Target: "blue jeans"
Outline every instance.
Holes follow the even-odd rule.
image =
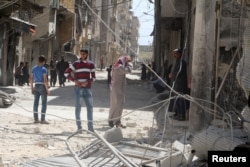
[[[42,103],[41,114],[41,121],[44,121],[45,120],[45,116],[47,107],[47,94],[46,90],[45,85],[41,84],[35,84],[34,91],[34,102],[33,106],[34,118],[36,120],[38,120],[38,108],[40,96],[41,96]]]
[[[92,93],[90,88],[81,88],[75,87],[75,112],[76,124],[78,129],[82,129],[81,122],[81,99],[82,97],[84,101],[87,109],[87,114],[88,126],[88,130],[93,131],[93,102]]]

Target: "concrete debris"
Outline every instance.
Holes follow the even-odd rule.
[[[47,141],[40,141],[35,144],[36,145],[37,145],[41,147],[47,147],[48,145]]]
[[[161,161],[160,162],[160,166],[165,167],[171,166],[176,167],[184,163],[185,165],[186,161],[183,154],[181,152],[177,152],[177,153],[171,155],[171,156],[166,158]]]
[[[122,140],[123,136],[122,132],[120,128],[115,128],[114,126],[114,128],[107,130],[104,134],[104,139],[105,139],[109,142],[111,143],[116,142],[120,142],[118,141]]]
[[[216,127],[221,128],[227,128],[228,126],[226,122],[224,120],[214,119],[211,124]]]
[[[137,126],[136,122],[127,122],[126,125],[128,127],[136,127]]]
[[[40,128],[39,127],[35,127],[34,129],[34,133],[40,133]]]
[[[66,141],[68,148],[75,157],[71,156],[50,157],[52,158],[34,160],[29,162],[24,165],[26,167],[45,167],[44,164],[45,160],[47,167],[52,167],[56,165],[61,165],[61,162],[66,160],[68,161],[64,163],[64,167],[69,167],[73,165],[71,164],[77,165],[82,167],[85,166],[106,167],[111,166],[120,166],[135,167],[146,166],[150,167],[167,166],[172,166],[174,167],[181,164],[186,164],[189,157],[184,155],[190,150],[191,150],[189,145],[184,145],[176,140],[173,144],[169,143],[166,148],[159,147],[153,146],[146,144],[139,144],[135,141],[128,140],[124,140],[122,132],[120,128],[113,128],[104,133],[103,137],[96,132],[91,134],[91,135],[95,136],[95,140],[91,142],[83,147],[79,148],[79,151],[74,152],[70,145],[70,141],[68,140]],[[38,143],[43,146],[51,142],[41,141]],[[70,137],[73,138],[74,134]],[[83,132],[81,135],[85,135]]]
[[[0,167],[4,167],[3,161],[1,156],[0,158]]]
[[[49,139],[51,140],[45,140],[37,142],[35,145],[37,145],[41,147],[52,149],[54,149],[55,143],[53,139]]]
[[[233,133],[238,131],[234,129],[225,129],[219,128],[212,126],[210,126],[210,127],[198,133],[193,135],[190,142],[192,146],[193,150],[195,150],[195,155],[201,159],[207,159],[208,155],[207,157],[208,150],[211,151],[215,150],[217,151],[221,150],[222,151],[231,151],[237,146],[246,142],[246,141],[243,140],[246,139],[246,135],[244,131],[241,129],[237,130],[240,132],[236,133]]]
[[[242,112],[242,116],[246,121],[243,122],[243,128],[246,132],[248,134],[248,138],[250,138],[250,109],[247,105],[243,110]]]

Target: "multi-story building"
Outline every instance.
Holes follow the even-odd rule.
[[[121,53],[131,54],[130,48],[132,47],[131,40],[138,40],[132,37],[136,36],[136,32],[132,35],[132,30],[138,28],[132,28],[139,25],[133,23],[133,13],[129,11],[133,2],[124,0],[77,0],[73,1],[61,0],[53,0],[49,1],[37,0],[32,1],[24,0],[19,1],[1,1],[0,6],[0,11],[1,15],[0,20],[0,36],[2,36],[1,55],[0,59],[2,64],[0,70],[0,84],[5,85],[12,85],[14,81],[13,75],[15,67],[20,61],[29,62],[30,69],[37,61],[38,55],[46,55],[48,64],[53,57],[59,60],[61,56],[65,56],[65,60],[73,61],[77,58],[80,48],[84,48],[89,49],[89,59],[95,63],[96,67],[100,66],[100,59],[102,55],[106,58],[105,65],[109,65],[113,63]],[[136,41],[133,47],[137,47]],[[7,73],[10,75],[2,75]],[[13,45],[8,45],[10,43]]]
[[[132,29],[130,39],[131,43],[130,50],[130,54],[134,59],[139,53],[139,43],[138,45],[139,33],[140,23],[138,17],[133,16],[132,21]]]
[[[31,22],[31,19],[39,14],[43,13],[44,7],[35,2],[32,2],[27,0],[11,1],[4,0],[0,2],[0,60],[1,64],[0,69],[0,85],[13,85],[14,78],[14,74],[13,72],[16,66],[22,61],[24,61],[23,52],[18,46],[22,45],[22,38],[27,36],[30,37],[34,32],[37,27],[38,26]]]

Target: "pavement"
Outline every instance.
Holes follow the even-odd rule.
[[[50,122],[50,125],[37,124],[33,124],[33,96],[31,93],[30,86],[1,86],[0,89],[17,97],[15,102],[10,108],[0,108],[0,116],[2,119],[0,123],[0,159],[2,158],[4,164],[9,164],[9,166],[17,166],[30,160],[58,155],[68,154],[68,150],[63,141],[57,138],[65,140],[70,135],[76,131],[74,108],[74,83],[70,82],[66,82],[64,87],[51,87],[50,90],[51,95],[48,98],[48,103],[46,115],[46,120]],[[149,83],[142,83],[140,79],[140,71],[133,71],[132,74],[127,75],[126,97],[123,112],[122,123],[128,126],[126,129],[121,129],[123,137],[142,142],[154,145],[159,141],[166,139],[175,140],[175,136],[179,137],[183,135],[186,130],[187,125],[187,121],[166,120],[166,128],[161,128],[157,127],[156,120],[154,112],[161,108],[162,114],[166,110],[160,105],[152,106],[154,100],[157,99],[158,95]],[[97,133],[102,135],[110,128],[107,121],[109,110],[109,89],[107,83],[107,71],[96,71],[97,78],[92,87],[94,109],[93,107],[94,128]],[[72,147],[76,149],[90,142],[91,138],[87,137],[77,138],[71,138]],[[81,116],[83,128],[87,128],[86,121],[86,108],[83,102]],[[160,117],[164,119],[165,114]]]
[[[74,110],[74,90],[73,92],[74,82],[66,82],[64,87],[59,87],[58,84],[54,87],[50,87],[50,96],[48,96],[48,103],[46,117],[48,120],[57,119],[66,119],[73,120],[75,119]],[[148,91],[148,87],[140,84],[140,71],[135,71],[131,74],[127,75],[128,80],[124,110],[124,113],[132,112],[132,111],[145,106],[150,99],[154,93],[153,91]],[[104,71],[96,71],[96,80],[92,86],[92,90],[94,102],[94,115],[93,113],[94,120],[101,122],[106,120],[108,118],[109,106],[109,89],[107,83],[107,72],[103,70]],[[33,96],[31,93],[30,86],[24,85],[26,86],[1,86],[0,89],[6,92],[15,96],[16,100],[14,104],[9,108],[0,110],[6,111],[10,113],[17,114],[21,114],[22,116],[33,117],[32,111],[33,101]],[[86,121],[86,114],[84,114],[85,106],[82,102],[82,119]],[[148,108],[144,110],[150,111]],[[152,116],[152,112],[150,115]]]
[[[155,93],[155,91],[150,84],[141,82],[140,77],[140,71],[136,70],[131,73],[127,75],[127,82],[125,100],[124,109],[123,114],[125,123],[128,123],[141,121],[143,124],[147,122],[151,124],[149,125],[155,124],[154,115],[154,111],[157,111],[158,106],[154,107],[150,106],[157,101],[157,97],[159,94]],[[74,82],[66,82],[64,87],[59,87],[58,82],[55,87],[50,87],[50,96],[48,96],[48,103],[46,115],[46,119],[51,120],[75,120],[74,109]],[[92,88],[94,108],[93,116],[95,123],[107,123],[107,121],[109,110],[109,88],[107,82],[107,74],[106,70],[100,71],[96,71],[96,81],[93,83]],[[33,96],[31,93],[30,86],[24,85],[26,86],[12,86],[0,87],[0,89],[15,96],[16,100],[14,104],[9,108],[5,109],[0,108],[0,111],[3,111],[14,114],[19,114],[26,117],[33,118],[33,113],[32,109],[33,103]],[[187,127],[187,121],[178,121],[172,120],[172,124],[175,126]],[[83,121],[87,120],[85,112],[86,108],[84,103],[82,103],[82,109],[81,116]]]

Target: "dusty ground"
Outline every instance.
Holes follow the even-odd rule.
[[[2,87],[1,89],[14,94],[17,98],[15,104],[9,108],[6,109],[0,108],[0,163],[0,167],[18,167],[28,161],[35,159],[61,155],[70,153],[65,141],[72,133],[76,132],[76,128],[74,116],[74,104],[73,83],[67,82],[65,87],[61,88],[57,87],[50,88],[51,92],[51,96],[49,96],[48,103],[47,114],[46,118],[50,123],[49,125],[33,124],[32,113],[33,97],[30,92],[30,87],[26,86],[20,87]],[[128,126],[126,129],[122,129],[123,136],[126,138],[151,141],[152,134],[156,128],[152,107],[148,107],[157,94],[155,92],[148,84],[141,84],[139,77],[139,73],[134,72],[133,74],[128,76],[128,80],[125,105],[124,109],[122,122]],[[106,71],[99,71],[97,74],[97,80],[94,84],[92,89],[94,100],[94,127],[97,133],[102,134],[109,129],[107,122],[107,120],[109,109],[109,90],[106,83]],[[76,150],[94,140],[93,136],[85,133],[68,140],[71,146]],[[86,109],[83,104],[82,113],[83,127],[86,127],[85,121],[86,119]],[[181,128],[185,129],[184,123]],[[155,132],[153,136],[158,136]]]

